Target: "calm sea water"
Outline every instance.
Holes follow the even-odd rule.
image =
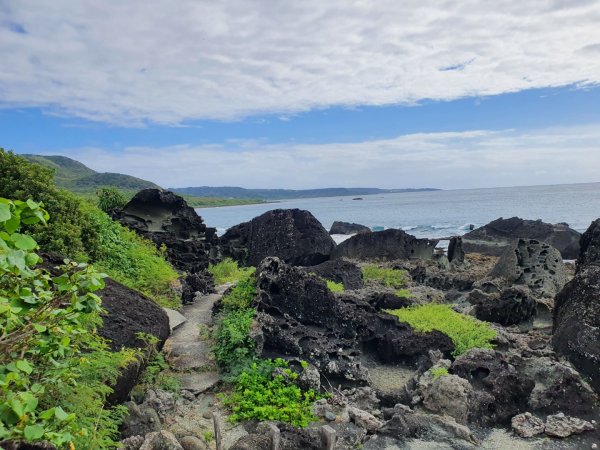
[[[594,219],[600,217],[600,183],[460,190],[370,195],[362,196],[363,200],[354,200],[350,197],[334,197],[290,200],[267,204],[197,209],[198,214],[202,216],[208,226],[216,227],[220,234],[233,225],[249,220],[269,210],[279,208],[297,208],[309,210],[328,230],[335,220],[359,223],[375,229],[401,228],[418,237],[430,237],[435,238],[467,233],[470,224],[480,226],[500,217],[508,218],[514,216],[529,219],[539,219],[552,223],[565,222],[579,231],[584,231]]]

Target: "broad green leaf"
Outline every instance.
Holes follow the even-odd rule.
[[[45,433],[45,429],[40,425],[29,425],[25,427],[24,432],[24,436],[27,440],[31,441],[38,440],[43,437]]]
[[[32,372],[33,368],[29,362],[25,360],[20,360],[15,363],[15,364],[18,369],[27,374],[29,374]]]
[[[12,216],[9,205],[2,203],[0,203],[0,222],[4,222],[10,219]]]
[[[55,407],[55,416],[59,421],[63,421],[69,418],[69,416],[60,406],[56,406],[58,407]]]
[[[32,250],[36,248],[37,244],[35,240],[30,236],[23,234],[17,233],[11,234],[11,239],[14,244],[18,248],[22,250]]]

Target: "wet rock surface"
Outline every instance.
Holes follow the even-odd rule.
[[[231,228],[221,237],[221,245],[224,256],[229,256],[236,260],[243,265],[257,266],[265,257],[275,256],[292,265],[311,266],[319,264],[327,260],[335,247],[335,243],[328,233],[310,212],[298,209],[276,209],[265,213],[247,222],[242,223]]]
[[[514,244],[519,238],[536,240],[544,242],[558,249],[564,259],[576,259],[579,252],[580,233],[572,229],[565,223],[553,224],[546,223],[539,220],[527,220],[516,217],[506,219],[500,218],[493,221],[464,235],[463,240],[465,252],[496,256],[500,256],[507,246]]]
[[[119,220],[122,224],[151,240],[160,248],[163,244],[167,250],[167,257],[174,267],[181,271],[189,273],[194,273],[207,268],[210,261],[216,260],[218,253],[218,240],[215,229],[206,226],[201,217],[197,215],[194,209],[188,206],[184,199],[172,192],[159,189],[146,189],[137,193],[123,209],[115,214],[115,219]]]
[[[377,232],[358,234],[346,240],[338,245],[332,253],[332,259],[347,258],[365,260],[397,260],[413,258],[429,259],[433,259],[433,251],[438,242],[437,240],[422,239],[418,239],[401,230],[393,229],[386,230]]]

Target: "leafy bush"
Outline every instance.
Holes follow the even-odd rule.
[[[293,382],[299,375],[290,370],[287,363],[281,359],[275,360],[264,360],[252,363],[249,367],[243,370],[236,379],[233,392],[222,397],[225,405],[231,408],[233,413],[230,417],[231,422],[255,419],[259,421],[270,420],[283,421],[299,427],[306,427],[310,421],[316,420],[311,411],[311,404],[320,397],[312,389],[304,392]]]
[[[256,289],[255,282],[251,274],[247,274],[243,279],[238,282],[222,300],[223,309],[227,311],[245,309],[249,308],[256,294]]]
[[[235,375],[242,369],[255,359],[255,352],[256,342],[250,337],[249,333],[256,311],[252,308],[244,308],[240,309],[234,309],[226,312],[218,321],[215,335],[216,343],[214,350],[216,361],[222,371]]]
[[[365,282],[373,282],[397,289],[404,287],[408,281],[408,277],[406,272],[402,270],[379,267],[379,266],[372,264],[368,264],[362,267],[363,278]]]
[[[152,242],[142,237],[111,219],[107,214],[90,204],[81,204],[89,218],[90,226],[93,231],[93,236],[86,238],[86,242],[93,239],[94,245],[88,246],[93,249],[89,256],[97,268],[105,272],[113,279],[152,298],[161,306],[176,307],[180,305],[180,298],[175,293],[173,288],[177,281],[179,275],[164,258],[164,254],[160,252]]]
[[[25,159],[5,150],[0,147],[0,197],[9,198],[25,201],[32,198],[43,203],[50,216],[47,225],[35,224],[24,224],[24,230],[31,233],[43,250],[56,253],[80,260],[86,260],[87,253],[81,237],[88,226],[88,217],[80,209],[81,201],[69,192],[57,188],[54,184],[52,170],[30,162]]]
[[[326,283],[329,290],[333,292],[344,292],[345,289],[343,284],[342,283],[338,283],[331,280],[326,280]]]
[[[85,264],[66,261],[57,277],[35,266],[42,260],[34,251],[39,247],[31,235],[19,233],[21,224],[27,225],[44,224],[48,218],[48,213],[33,201],[11,201],[0,197],[0,439],[19,439],[27,442],[48,441],[59,447],[82,444],[82,448],[108,448],[117,446],[119,417],[124,413],[122,409],[104,409],[104,403],[111,390],[108,385],[116,380],[120,367],[131,361],[134,356],[130,350],[111,354],[103,339],[95,333],[95,328],[101,324],[101,300],[94,292],[102,288],[104,276]]]
[[[210,264],[208,270],[213,276],[216,284],[220,284],[236,282],[247,277],[255,272],[255,267],[239,268],[237,262],[230,258],[227,258],[217,264]]]
[[[105,212],[109,212],[114,210],[123,208],[127,203],[127,199],[117,188],[111,187],[104,187],[96,190],[97,201],[98,205],[101,210]]]
[[[449,374],[448,370],[446,368],[442,367],[437,367],[430,369],[430,372],[435,380],[443,376],[445,376]]]
[[[447,335],[453,342],[455,347],[454,356],[458,356],[473,348],[493,348],[491,341],[496,337],[496,333],[489,324],[476,319],[453,311],[449,305],[429,304],[425,305],[386,311],[396,316],[402,321],[407,323],[419,332],[429,332],[433,330],[437,330]]]

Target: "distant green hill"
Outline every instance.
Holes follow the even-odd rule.
[[[113,173],[102,173],[94,171],[83,164],[77,161],[67,157],[54,155],[49,156],[39,155],[23,154],[22,156],[33,162],[49,167],[55,171],[55,181],[58,186],[79,194],[86,195],[94,194],[98,188],[110,186],[115,187],[122,191],[128,195],[132,195],[140,190],[148,188],[159,188],[161,187],[152,182],[128,175]]]

